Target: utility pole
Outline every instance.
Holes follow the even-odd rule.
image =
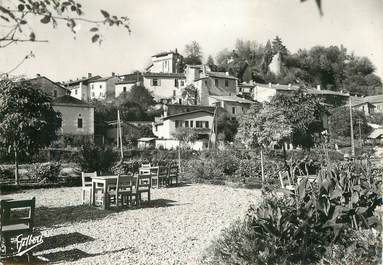
[[[121,111],[117,110],[117,120],[118,118],[117,122],[118,126],[117,130],[119,135],[119,139],[118,139],[120,143],[121,160],[122,161],[124,156],[123,153],[122,135],[121,125],[120,116],[120,112]]]
[[[362,141],[361,126],[362,120],[361,119],[357,119],[358,126],[359,128],[358,127],[359,131],[359,144],[361,148],[362,146]]]
[[[355,148],[354,137],[353,124],[353,120],[352,107],[351,96],[349,93],[349,102],[350,118],[350,127],[351,143],[351,150],[352,154],[351,152],[352,157],[355,157]]]

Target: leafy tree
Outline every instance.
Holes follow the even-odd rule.
[[[227,111],[223,111],[225,112],[218,112],[217,125],[218,136],[219,135],[221,135],[221,139],[219,140],[223,140],[227,142],[233,142],[238,129],[239,124],[237,120],[233,120],[228,114]]]
[[[270,40],[268,40],[265,47],[265,52],[264,52],[261,66],[261,70],[264,75],[266,75],[269,69],[269,66],[272,60],[273,56],[273,51]]]
[[[283,43],[281,38],[278,36],[276,36],[272,42],[272,47],[273,55],[280,53],[282,57],[283,58],[288,55],[288,51],[286,47]]]
[[[212,71],[217,71],[217,64],[216,66],[213,58],[212,55],[209,55],[207,59],[206,63]]]
[[[192,43],[186,45],[185,48],[185,56],[184,60],[185,64],[198,64],[196,65],[202,64],[202,58],[203,54],[202,53],[202,49],[198,42],[194,41],[190,42]]]
[[[130,102],[134,102],[141,106],[143,110],[144,108],[146,111],[149,107],[154,105],[155,103],[154,98],[151,92],[143,86],[141,85],[133,85],[131,89],[128,92],[120,94],[120,95],[116,100],[117,104],[129,101]]]
[[[277,95],[272,99],[271,104],[277,108],[283,110],[284,114],[293,130],[292,133],[292,143],[295,145],[301,145],[302,147],[309,148],[314,145],[315,135],[320,133],[324,130],[320,115],[327,111],[320,103],[320,101],[313,95],[305,93],[305,89],[300,89],[291,93]]]
[[[340,137],[350,137],[351,133],[350,126],[350,111],[348,106],[344,106],[333,109],[330,118],[330,131],[331,135],[335,138]],[[361,128],[362,138],[363,138],[371,132],[372,128],[368,125],[366,117],[362,111],[354,110],[352,111],[353,119],[353,127],[354,137],[359,137],[359,120],[361,124]]]
[[[182,89],[182,93],[181,95],[188,105],[197,105],[200,100],[198,94],[199,96],[198,89],[192,84],[188,85]]]
[[[370,123],[376,124],[383,125],[383,113],[382,113],[377,112],[373,113],[366,117],[367,121]]]
[[[173,137],[178,140],[180,141],[181,148],[186,148],[188,147],[190,143],[192,143],[197,140],[198,134],[195,129],[191,128],[187,128],[181,127],[182,128],[177,128],[177,130],[173,133]]]
[[[0,20],[5,29],[0,36],[0,48],[6,47],[14,43],[21,42],[45,42],[48,40],[42,40],[38,38],[34,29],[34,25],[38,20],[41,24],[55,28],[61,23],[67,26],[72,33],[76,34],[78,30],[78,26],[81,22],[81,26],[89,25],[89,32],[92,34],[91,41],[101,43],[102,39],[102,28],[115,26],[125,28],[130,32],[129,20],[126,16],[118,17],[104,10],[100,10],[101,18],[94,20],[85,17],[86,9],[78,2],[74,0],[53,0],[49,1],[29,0],[4,0],[0,6]]]
[[[57,139],[57,131],[61,126],[61,115],[53,110],[51,98],[40,90],[34,88],[30,82],[26,81],[13,82],[9,80],[4,80],[0,82],[0,140],[3,146],[7,148],[9,152],[14,153],[15,171],[15,183],[18,184],[19,180],[18,168],[20,155],[25,155],[29,156],[41,148],[50,145],[52,141]]]

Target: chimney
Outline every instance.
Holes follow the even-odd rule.
[[[91,78],[92,77],[92,73],[88,73],[88,78]]]
[[[112,72],[112,76],[114,77],[115,76],[115,72]]]
[[[177,55],[178,53],[178,51],[176,47],[175,52]]]
[[[319,90],[321,90],[321,86],[319,85],[317,85],[317,90],[321,91]]]
[[[42,76],[38,73],[37,72],[36,77],[40,77]]]

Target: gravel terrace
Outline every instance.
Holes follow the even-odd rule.
[[[236,189],[224,186],[204,185],[189,185],[172,188],[152,189],[152,201],[141,208],[103,211],[89,206],[81,206],[81,187],[31,190],[20,193],[2,195],[1,198],[12,198],[16,199],[36,197],[36,225],[45,237],[44,242],[34,254],[56,264],[200,264],[205,251],[219,234],[222,229],[238,218],[242,217],[250,204],[260,201],[260,190]]]

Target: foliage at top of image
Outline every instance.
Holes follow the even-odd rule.
[[[80,28],[86,25],[90,25],[88,31],[92,34],[91,41],[101,43],[102,39],[101,28],[115,26],[124,28],[130,33],[129,19],[125,16],[118,16],[111,14],[105,10],[100,9],[100,18],[96,19],[91,19],[85,16],[85,8],[78,2],[74,0],[4,0],[0,6],[0,20],[4,26],[9,30],[0,36],[0,48],[6,47],[14,43],[21,42],[46,42],[47,40],[40,39],[34,28],[34,23],[38,20],[43,25],[49,25],[55,28],[60,24],[64,24],[72,33],[77,34]]]

